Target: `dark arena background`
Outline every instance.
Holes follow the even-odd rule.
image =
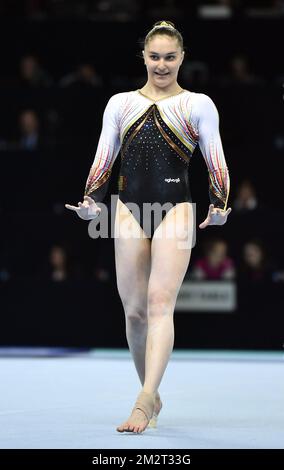
[[[284,241],[283,176],[284,142],[283,114],[284,74],[283,49],[284,1],[230,0],[225,1],[91,0],[74,1],[54,0],[1,0],[0,5],[1,70],[0,75],[0,215],[1,219],[0,270],[0,358],[5,393],[1,407],[4,423],[0,441],[0,448],[134,448],[138,443],[115,434],[115,427],[127,414],[138,384],[125,335],[125,318],[116,283],[113,238],[90,238],[87,223],[65,208],[65,203],[76,204],[82,200],[86,181],[101,131],[103,110],[112,94],[141,88],[148,80],[139,44],[157,20],[173,21],[184,37],[185,57],[177,78],[180,86],[188,90],[209,95],[219,110],[221,139],[232,182],[228,205],[233,209],[225,225],[198,229],[208,210],[208,172],[200,150],[196,148],[189,169],[190,188],[196,207],[197,232],[189,266],[176,306],[174,352],[164,380],[165,408],[158,441],[153,443],[150,431],[139,444],[142,448],[283,448],[284,434],[280,392],[283,386],[284,304]],[[209,263],[213,258],[215,265],[229,259],[231,270],[213,278],[200,271],[200,260]],[[116,193],[120,159],[118,155],[105,203]],[[52,435],[38,423],[43,419],[58,425]],[[178,407],[181,394],[191,397],[187,408]],[[31,382],[36,377],[38,403],[32,399]],[[118,408],[112,402],[112,390],[123,397]],[[68,383],[70,368],[76,376],[79,383]],[[15,393],[18,379],[23,384],[21,398]],[[239,400],[237,410],[232,410],[230,400]],[[216,379],[216,389],[206,392],[212,383]],[[228,419],[228,429],[217,421]],[[26,434],[22,429],[23,422],[30,431]],[[88,422],[87,406],[93,415]],[[61,427],[64,418],[70,426]],[[177,423],[180,434],[173,431]]]

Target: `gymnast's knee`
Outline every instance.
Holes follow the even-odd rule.
[[[172,313],[172,309],[175,303],[175,295],[169,290],[158,288],[156,289],[150,289],[148,293],[148,315],[150,318],[153,317],[162,316],[167,313]]]
[[[125,307],[124,305],[125,316],[128,322],[131,322],[132,324],[139,325],[143,325],[148,322],[147,321],[147,307],[143,308],[143,306],[137,305],[126,305]]]

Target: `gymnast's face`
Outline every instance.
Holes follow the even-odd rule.
[[[145,51],[143,53],[145,64],[147,69],[149,82],[160,88],[167,88],[176,82],[179,69],[182,63],[184,56],[184,51],[182,51],[176,38],[171,38],[170,36],[162,35],[155,35],[148,43],[145,47]]]

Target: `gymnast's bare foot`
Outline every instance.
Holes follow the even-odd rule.
[[[147,393],[142,390],[139,395],[129,418],[123,424],[116,428],[118,432],[128,432],[141,433],[145,430],[148,425],[150,421],[154,411],[156,393]]]
[[[130,417],[123,424],[118,427],[117,426],[117,431],[122,432],[129,432],[140,433],[144,431],[147,426],[149,422],[149,421],[143,411],[139,409],[137,409],[132,412]]]

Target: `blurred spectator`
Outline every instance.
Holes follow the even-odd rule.
[[[18,143],[18,148],[24,150],[28,150],[32,151],[34,150],[38,150],[40,146],[39,119],[35,111],[31,110],[24,110],[19,116],[19,125],[20,137]]]
[[[74,262],[71,262],[71,259],[67,252],[66,248],[59,244],[55,244],[51,246],[49,253],[48,262],[44,268],[42,273],[44,277],[55,282],[58,282],[75,279],[79,279],[82,277],[82,273],[80,269],[76,266]]]
[[[3,137],[0,134],[0,151],[16,151],[20,150],[35,151],[46,149],[50,150],[55,148],[58,141],[58,133],[60,125],[60,119],[56,110],[52,108],[47,108],[41,120],[43,121],[44,127],[44,132],[43,130],[37,113],[31,109],[27,109],[20,112],[17,118],[18,124],[16,131],[14,123],[11,123],[12,135]]]
[[[224,76],[219,79],[220,83],[223,85],[264,85],[266,80],[256,75],[252,72],[249,64],[248,57],[242,54],[238,54],[233,57],[230,61],[229,66],[229,75]]]
[[[247,57],[243,55],[238,55],[234,57],[233,57],[230,63],[231,79],[232,81],[244,83],[251,83],[255,81],[255,77],[254,76],[250,70]]]
[[[95,68],[90,64],[86,63],[78,66],[75,72],[68,74],[60,79],[59,84],[60,87],[71,87],[84,88],[103,87],[103,82],[102,77],[98,75]]]
[[[270,262],[268,260],[267,251],[262,241],[258,239],[252,239],[244,244],[242,251],[242,256],[240,265],[238,271],[238,277],[240,281],[247,282],[252,282],[267,281],[271,280],[272,276],[272,270]]]
[[[53,82],[52,78],[48,74],[48,73],[41,68],[39,64],[38,60],[35,56],[31,55],[27,55],[21,58],[20,65],[20,72],[19,85],[24,87],[35,88],[43,87],[48,87],[52,86]]]
[[[0,151],[13,151],[24,150],[33,151],[41,149],[44,145],[43,139],[39,131],[39,119],[37,113],[33,110],[28,109],[21,112],[18,117],[18,126],[16,130],[16,135],[7,139],[0,136]]]
[[[237,194],[236,198],[233,203],[233,207],[238,211],[248,211],[256,209],[258,206],[258,202],[256,194],[256,191],[251,181],[246,179],[241,183],[237,189]]]
[[[50,266],[50,276],[51,280],[56,281],[61,281],[66,280],[69,276],[69,272],[68,262],[67,258],[66,253],[62,247],[54,245],[51,249],[50,252],[49,258]]]
[[[197,260],[194,265],[190,277],[197,280],[220,280],[235,279],[235,268],[233,260],[227,255],[228,249],[227,243],[221,239],[215,239],[206,242],[204,248],[205,256]]]

